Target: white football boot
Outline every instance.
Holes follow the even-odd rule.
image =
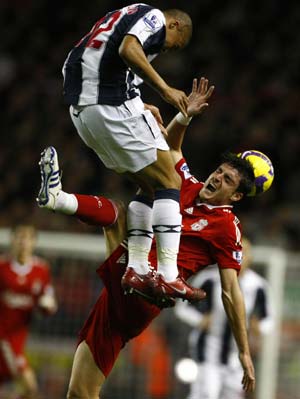
[[[54,147],[50,146],[45,149],[41,154],[41,158],[39,162],[40,169],[41,175],[41,187],[38,194],[37,201],[39,207],[44,208],[51,210],[55,210],[56,199],[62,189],[61,179],[58,161],[57,153]]]

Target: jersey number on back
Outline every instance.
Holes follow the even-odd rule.
[[[97,38],[102,32],[106,32],[110,31],[113,27],[113,26],[121,16],[121,11],[115,11],[105,22],[106,17],[101,18],[93,27],[91,33],[90,33],[84,37],[77,43],[76,47],[80,45],[85,38],[89,35],[91,35],[89,39],[86,44],[86,47],[91,48],[98,49],[102,46],[103,42],[103,41]],[[106,25],[107,26],[103,27],[100,25],[104,24],[104,20]]]

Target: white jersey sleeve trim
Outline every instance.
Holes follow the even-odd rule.
[[[149,37],[153,35],[159,31],[166,23],[164,15],[161,11],[157,9],[153,9],[140,18],[127,33],[127,34],[136,36],[142,46]]]

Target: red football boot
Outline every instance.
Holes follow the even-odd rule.
[[[157,277],[156,271],[152,267],[147,274],[140,274],[136,272],[132,267],[127,267],[125,272],[121,280],[121,285],[123,289],[125,294],[131,294],[135,293],[141,296],[149,302],[161,308],[169,307],[173,307],[175,304],[175,300],[172,298],[164,298],[156,297],[153,293],[153,288],[156,284],[155,281]]]
[[[188,300],[190,302],[196,302],[201,300],[206,297],[206,292],[199,288],[195,288],[189,285],[182,277],[178,276],[176,280],[171,282],[166,282],[160,274],[157,274],[153,288],[153,294],[160,298],[180,298],[184,300]]]

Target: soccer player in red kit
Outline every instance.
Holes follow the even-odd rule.
[[[201,183],[191,174],[181,151],[181,146],[189,120],[179,113],[167,127],[168,141],[176,170],[182,179],[181,208],[183,224],[178,262],[181,278],[185,279],[212,263],[218,263],[221,278],[223,303],[239,350],[240,360],[244,370],[243,387],[246,391],[253,391],[255,384],[255,375],[248,344],[243,298],[238,283],[238,272],[240,268],[242,250],[240,225],[238,220],[232,211],[232,204],[240,199],[250,191],[254,182],[254,175],[251,165],[233,154],[225,156],[220,165],[208,178],[205,183]],[[85,197],[63,192],[61,188],[53,190],[50,186],[55,182],[59,173],[57,155],[54,149],[50,147],[54,154],[51,160],[52,173],[45,173],[45,163],[41,162],[42,176],[48,180],[49,194],[53,200],[53,210],[64,213],[71,213],[84,220],[103,225],[102,221],[107,209],[112,213],[111,220],[105,220],[105,232],[109,247],[113,251],[108,259],[99,267],[98,272],[105,286],[98,300],[80,332],[79,343],[75,355],[67,399],[84,398],[97,399],[104,380],[109,374],[120,351],[127,341],[141,333],[161,311],[160,307],[150,303],[137,295],[125,295],[121,284],[122,276],[127,264],[127,251],[125,242],[115,247],[125,235],[124,218],[120,211],[118,221],[112,226],[118,213],[114,212],[112,203],[102,197]],[[199,83],[194,80],[192,92],[189,97],[188,115],[193,116],[199,114],[206,106],[213,89],[208,89],[208,81],[202,77]],[[153,292],[146,292],[154,301],[158,297],[163,298],[169,289],[167,283],[154,284],[161,277],[153,272],[152,286]],[[149,260],[155,270],[156,264],[156,253],[154,243]],[[144,294],[143,280],[138,279],[137,286]]]
[[[11,239],[11,248],[10,253],[1,256],[0,261],[0,312],[1,316],[0,331],[0,384],[9,381],[14,380],[19,382],[22,388],[22,398],[27,399],[32,399],[37,397],[37,384],[34,372],[28,363],[24,352],[24,348],[28,334],[32,314],[35,308],[39,308],[43,313],[52,314],[56,311],[57,306],[51,281],[49,267],[45,261],[33,255],[36,239],[36,231],[34,227],[30,225],[18,225],[13,231]]]

